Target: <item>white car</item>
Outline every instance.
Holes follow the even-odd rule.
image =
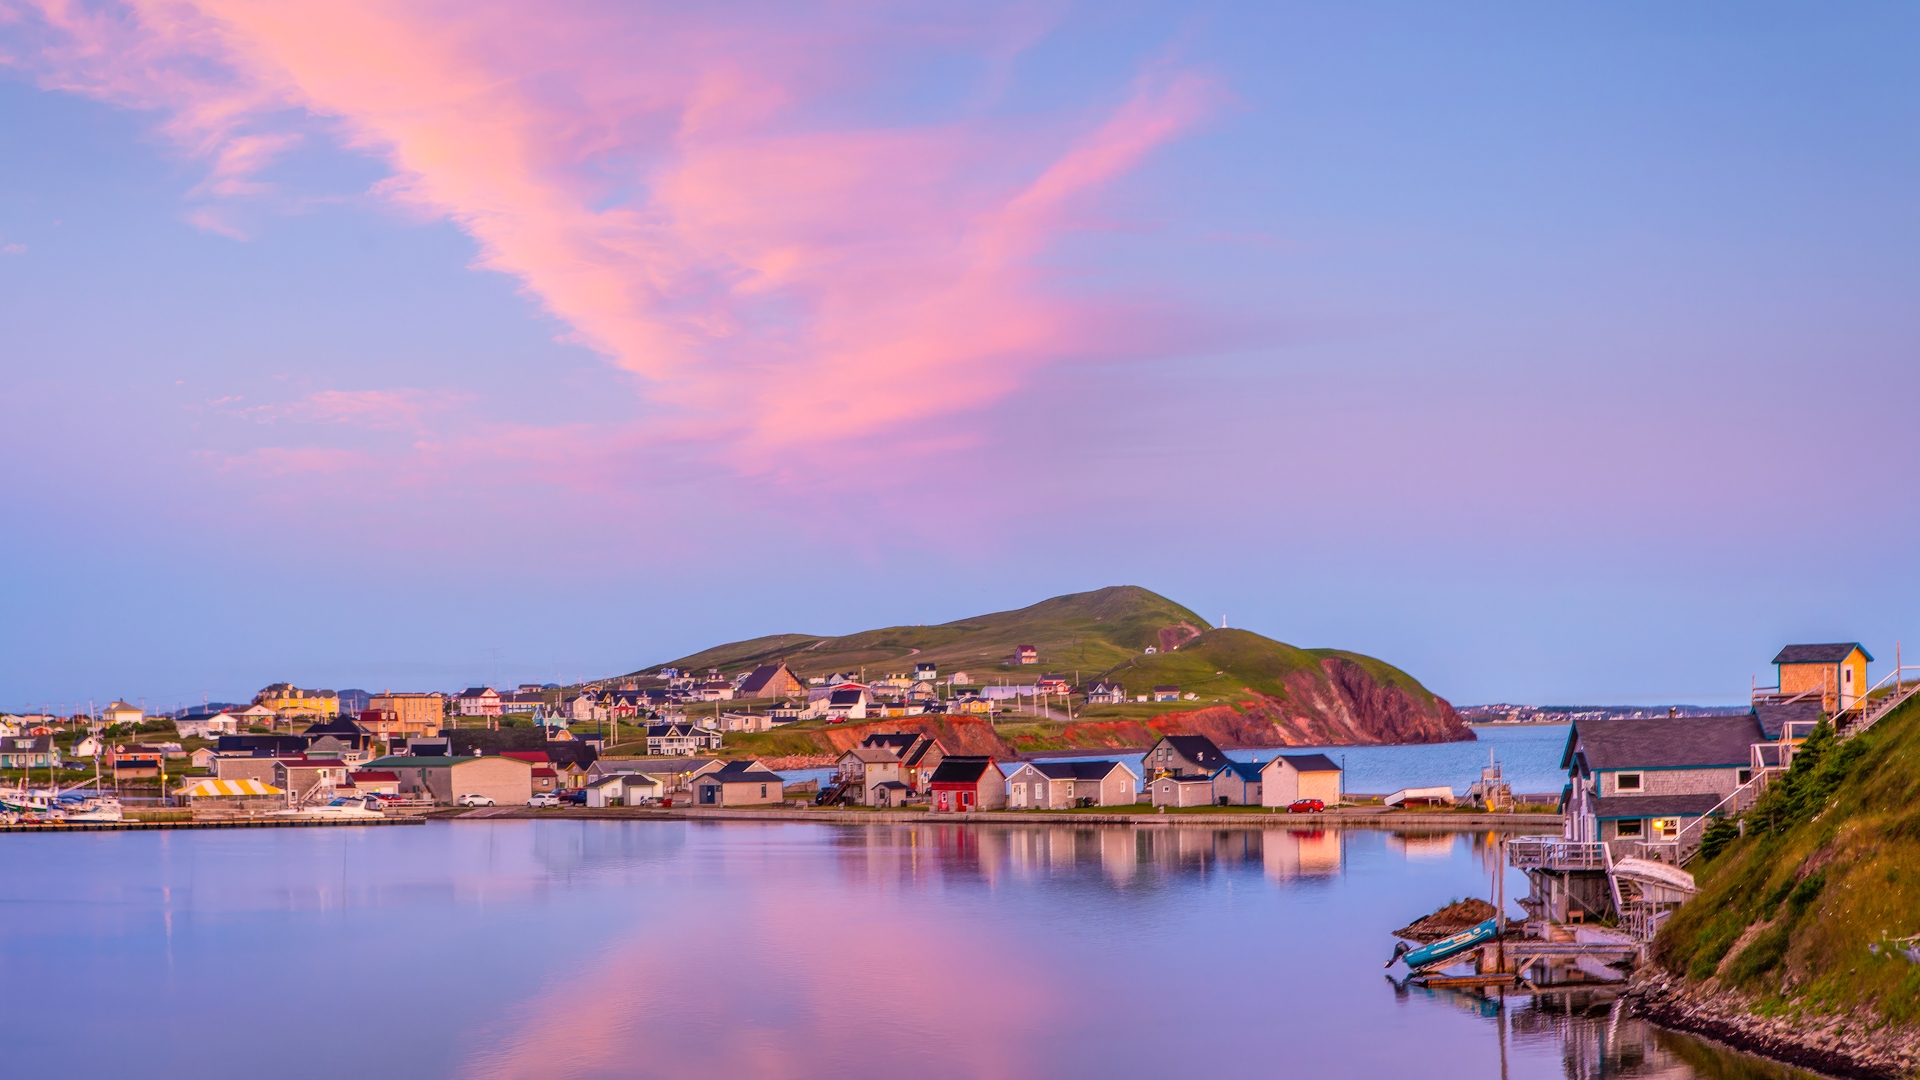
[[[556,794],[550,793],[541,793],[535,795],[527,801],[527,806],[535,808],[557,807],[561,804]]]
[[[496,805],[495,800],[490,797],[471,792],[459,796],[456,802],[459,807],[492,807]]]

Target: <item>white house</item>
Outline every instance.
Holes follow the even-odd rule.
[[[240,733],[241,719],[227,710],[213,715],[196,715],[180,718],[175,721],[176,730],[182,738],[215,738],[221,735],[230,735]]]

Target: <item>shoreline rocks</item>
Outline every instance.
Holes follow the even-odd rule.
[[[1865,1014],[1762,1017],[1751,1011],[1750,1002],[1737,993],[1688,985],[1684,979],[1654,968],[1635,973],[1624,996],[1634,1014],[1662,1027],[1708,1038],[1741,1051],[1844,1080],[1902,1080],[1920,1070],[1920,1030],[1893,1028]]]

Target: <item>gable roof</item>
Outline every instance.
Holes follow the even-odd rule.
[[[1638,768],[1743,767],[1750,763],[1750,745],[1762,741],[1762,730],[1754,713],[1729,716],[1635,719],[1581,720],[1572,725],[1560,767],[1570,768],[1577,748],[1591,770],[1601,771]]]
[[[1874,659],[1856,642],[1842,643],[1800,644],[1785,646],[1773,660],[1772,664],[1836,663],[1842,661],[1856,649],[1870,662]]]
[[[739,769],[724,768],[717,771],[700,776],[694,780],[695,785],[714,783],[726,784],[733,783],[754,783],[775,784],[784,783],[783,778],[774,773],[751,768]],[[737,764],[750,765],[755,763],[745,762]]]
[[[1070,760],[1072,761],[1030,762],[1025,764],[1051,779],[1102,780],[1109,776],[1116,768],[1125,769],[1125,764],[1116,760]]]
[[[971,784],[979,782],[990,768],[997,769],[993,759],[985,756],[949,756],[944,758],[931,775],[929,783],[934,784],[948,783]]]
[[[1244,782],[1260,782],[1261,774],[1264,768],[1263,763],[1229,760],[1213,773],[1216,777],[1227,772],[1231,772]]]
[[[829,701],[829,706],[852,705],[858,705],[863,699],[866,692],[862,689],[831,690]]]
[[[1200,766],[1215,770],[1228,759],[1208,737],[1195,735],[1171,735],[1163,737],[1161,741],[1166,743],[1183,756]]]
[[[912,747],[921,737],[918,733],[904,732],[888,732],[886,733],[870,733],[863,738],[860,746],[890,750],[896,754],[901,753]]]
[[[766,688],[786,666],[784,663],[757,666],[745,679],[738,688],[741,693],[751,694]]]
[[[1276,760],[1285,760],[1289,766],[1300,772],[1339,772],[1342,768],[1323,753],[1309,753],[1305,754],[1278,755]]]

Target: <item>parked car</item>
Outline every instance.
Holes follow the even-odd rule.
[[[587,792],[583,789],[570,789],[559,793],[556,797],[560,803],[565,805],[582,806],[586,805]]]
[[[537,808],[557,807],[561,805],[559,797],[552,793],[538,793],[527,801],[527,806]]]
[[[1320,813],[1325,811],[1325,804],[1322,800],[1309,798],[1295,801],[1288,806],[1289,813]]]
[[[496,805],[495,800],[490,797],[471,792],[459,796],[456,802],[459,807],[492,807]]]

